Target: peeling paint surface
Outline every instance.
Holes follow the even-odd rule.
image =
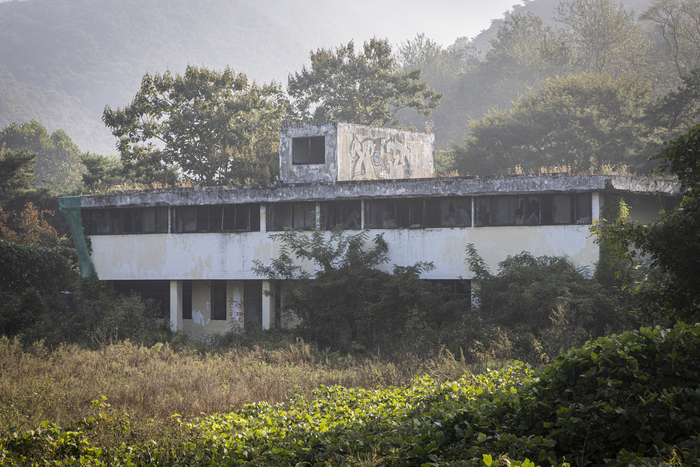
[[[167,279],[186,279],[201,280],[228,279],[245,280],[262,279],[251,272],[256,260],[266,265],[280,254],[282,245],[271,240],[269,234],[261,232],[247,232],[238,234],[211,233],[95,236],[91,237],[96,268],[100,278],[112,280]],[[408,266],[420,261],[433,261],[435,269],[425,274],[423,278],[469,278],[470,274],[464,262],[466,245],[472,242],[493,272],[507,256],[529,251],[534,255],[566,255],[577,265],[592,267],[598,259],[599,250],[588,225],[566,225],[562,226],[525,226],[424,229],[402,229],[370,230],[370,238],[382,233],[389,246],[389,254],[392,264],[384,265],[384,269],[390,270],[393,264]],[[312,265],[308,261],[300,263],[307,271],[312,271]],[[228,295],[236,303],[236,293],[234,287]]]

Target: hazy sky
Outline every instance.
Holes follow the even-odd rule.
[[[351,0],[356,5],[361,5],[373,23],[379,19],[386,28],[386,35],[392,43],[398,43],[415,37],[416,33],[423,33],[445,47],[451,45],[457,37],[465,36],[472,38],[491,25],[491,20],[502,18],[504,13],[509,10],[515,5],[521,5],[524,1],[514,0],[433,0],[429,2],[421,0]]]
[[[523,4],[523,0],[434,0],[430,1],[422,0],[347,0],[347,2],[361,7],[370,23],[382,25],[383,37],[388,37],[391,42],[396,44],[415,37],[417,33],[424,33],[428,37],[446,47],[453,43],[459,37],[465,36],[472,38],[491,25],[491,20],[502,18],[504,13],[517,4]],[[305,5],[313,4],[316,0],[288,0],[290,5],[297,5],[302,11]],[[256,2],[258,6],[264,6],[266,0],[250,0]],[[0,0],[4,2],[13,0]],[[369,39],[362,36],[363,40]]]

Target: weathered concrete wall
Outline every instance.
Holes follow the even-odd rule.
[[[333,185],[323,184],[275,184],[264,186],[243,186],[165,189],[133,191],[96,196],[86,196],[82,198],[82,208],[208,205],[270,202],[335,200],[364,198],[369,199],[404,197],[421,197],[545,193],[578,192],[626,192],[650,194],[656,192],[679,196],[679,185],[677,181],[652,177],[621,177],[612,175],[582,176],[563,176],[519,176],[476,179],[454,178],[449,179],[361,181],[339,182]],[[618,183],[619,178],[624,179]]]
[[[266,264],[280,254],[281,244],[270,239],[268,234],[259,232],[232,234],[209,233],[96,236],[91,237],[94,261],[100,280],[182,279],[205,280],[220,279],[262,279],[252,273],[254,259]],[[473,243],[494,273],[498,264],[508,256],[528,251],[535,255],[568,255],[576,265],[592,266],[598,259],[599,251],[588,225],[569,225],[565,226],[547,226],[477,227],[467,228],[370,230],[371,237],[382,232],[389,245],[390,264],[383,266],[388,271],[392,264],[406,266],[422,261],[433,261],[435,269],[425,274],[423,278],[444,279],[469,278],[471,274],[464,263],[466,243]],[[310,270],[310,263],[304,263],[305,269]]]
[[[226,320],[211,320],[211,283],[207,280],[195,280],[192,284],[192,319],[183,319],[183,331],[189,336],[195,338],[205,338],[210,335],[223,333],[236,328],[243,330],[244,324],[244,281],[227,281],[227,305]]]
[[[415,132],[342,123],[338,123],[338,181],[363,180],[386,180],[434,177],[434,135]]]
[[[326,124],[291,126],[280,128],[280,180],[284,182],[295,183],[313,182],[332,183],[337,180],[338,167],[337,160],[337,128],[335,122]],[[325,164],[294,165],[292,157],[292,138],[307,137],[325,136]]]

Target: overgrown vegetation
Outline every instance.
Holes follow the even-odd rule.
[[[534,371],[522,365],[444,383],[424,376],[401,388],[351,389],[338,386],[322,387],[311,396],[291,395],[285,404],[254,403],[232,413],[222,413],[187,421],[177,414],[169,421],[153,421],[145,426],[136,425],[129,415],[109,405],[110,399],[97,398],[92,405],[94,413],[62,426],[46,422],[29,432],[11,428],[0,441],[4,463],[12,465],[57,461],[80,465],[181,465],[185,464],[234,465],[436,465],[500,465],[523,466],[546,465],[693,465],[700,453],[697,386],[700,382],[700,327],[680,325],[671,330],[645,328],[615,337],[598,339],[578,350],[572,350]],[[9,343],[4,341],[2,359],[8,355]],[[159,349],[164,359],[173,358],[167,350]]]
[[[258,263],[255,269],[257,274],[270,279],[287,281],[281,296],[283,320],[298,324],[297,330],[307,341],[316,343],[322,348],[373,352],[391,356],[424,355],[444,347],[454,353],[466,356],[488,354],[495,358],[514,358],[536,364],[544,362],[573,346],[581,345],[587,340],[632,328],[632,323],[624,314],[617,283],[603,285],[584,268],[576,267],[565,257],[535,257],[526,252],[501,262],[497,273],[492,275],[472,244],[464,255],[474,278],[472,282],[475,307],[471,305],[472,297],[450,297],[444,287],[420,279],[420,274],[433,268],[429,262],[406,267],[395,266],[386,272],[389,246],[380,234],[370,242],[368,232],[349,234],[337,231],[327,237],[319,230],[308,235],[293,230],[272,236],[282,244],[280,255],[267,266]],[[316,272],[310,275],[301,267],[301,263],[311,263]]]
[[[283,244],[280,256],[268,266],[257,263],[255,269],[256,274],[273,279],[294,280],[293,284],[284,288],[282,297],[283,313],[299,323],[299,333],[308,340],[317,342],[319,346],[347,350],[379,351],[390,354],[422,354],[446,344],[444,338],[445,330],[456,320],[458,306],[447,301],[445,291],[434,285],[421,281],[419,277],[421,272],[432,269],[432,263],[418,263],[409,267],[394,266],[391,273],[377,269],[388,262],[388,246],[381,235],[375,236],[372,247],[367,247],[368,231],[348,235],[338,231],[333,231],[327,239],[322,231],[315,231],[308,235],[295,231],[287,231],[272,237]],[[299,260],[311,262],[318,271],[311,276],[298,266]]]
[[[700,200],[697,195],[700,190],[700,165],[697,154],[700,149],[700,125],[696,125],[683,135],[667,143],[662,151],[655,156],[661,163],[660,171],[666,171],[678,177],[683,197],[680,206],[664,213],[658,221],[649,224],[627,222],[622,216],[596,228],[604,246],[622,263],[637,264],[641,269],[628,284],[640,316],[648,322],[672,323],[676,321],[693,322],[700,320],[700,290],[696,279],[700,273],[700,244],[697,233],[700,226]]]
[[[77,270],[77,257],[74,249],[63,247],[52,248],[14,243],[0,240],[0,262],[3,266],[0,270],[0,334],[7,336],[23,335],[28,345],[39,340],[52,348],[64,344],[76,343],[90,348],[102,339],[132,339],[135,343],[152,344],[168,337],[169,331],[164,320],[155,314],[156,308],[153,303],[145,302],[138,296],[119,296],[106,285],[96,280],[82,281]]]
[[[356,356],[325,351],[294,338],[294,334],[268,331],[242,341],[210,344],[187,340],[183,334],[176,334],[169,343],[144,346],[106,334],[93,335],[94,344],[90,350],[74,344],[64,344],[52,349],[44,343],[5,337],[0,339],[0,368],[4,369],[0,383],[0,437],[8,436],[12,426],[27,429],[47,420],[66,426],[74,420],[90,416],[90,401],[103,394],[107,397],[114,411],[128,414],[134,425],[143,426],[148,419],[165,420],[177,413],[188,419],[218,412],[228,412],[241,409],[244,405],[264,401],[273,404],[283,402],[292,394],[303,394],[311,398],[313,391],[322,385],[372,389],[378,386],[396,387],[410,383],[414,377],[429,374],[442,381],[456,379],[466,372],[478,372],[487,365],[498,364],[484,360],[476,365],[470,365],[446,352],[427,358],[406,358],[400,361],[392,361],[376,356]]]

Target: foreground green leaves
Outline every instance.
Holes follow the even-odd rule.
[[[507,370],[463,377],[457,381],[441,383],[425,377],[404,388],[382,388],[371,391],[338,387],[321,387],[310,400],[299,395],[280,405],[254,404],[229,414],[221,414],[182,423],[176,415],[167,436],[146,442],[97,445],[96,434],[111,431],[129,439],[128,418],[109,412],[107,403],[94,403],[97,416],[76,423],[72,429],[62,429],[45,421],[39,429],[22,433],[18,430],[0,442],[0,460],[9,465],[46,465],[124,465],[403,465],[426,466],[455,465],[475,466],[502,465],[507,459],[511,466],[565,465],[692,465],[698,463],[700,419],[700,327],[679,326],[671,330],[646,328],[614,337],[600,339],[559,357],[555,362],[534,371],[517,362]]]

